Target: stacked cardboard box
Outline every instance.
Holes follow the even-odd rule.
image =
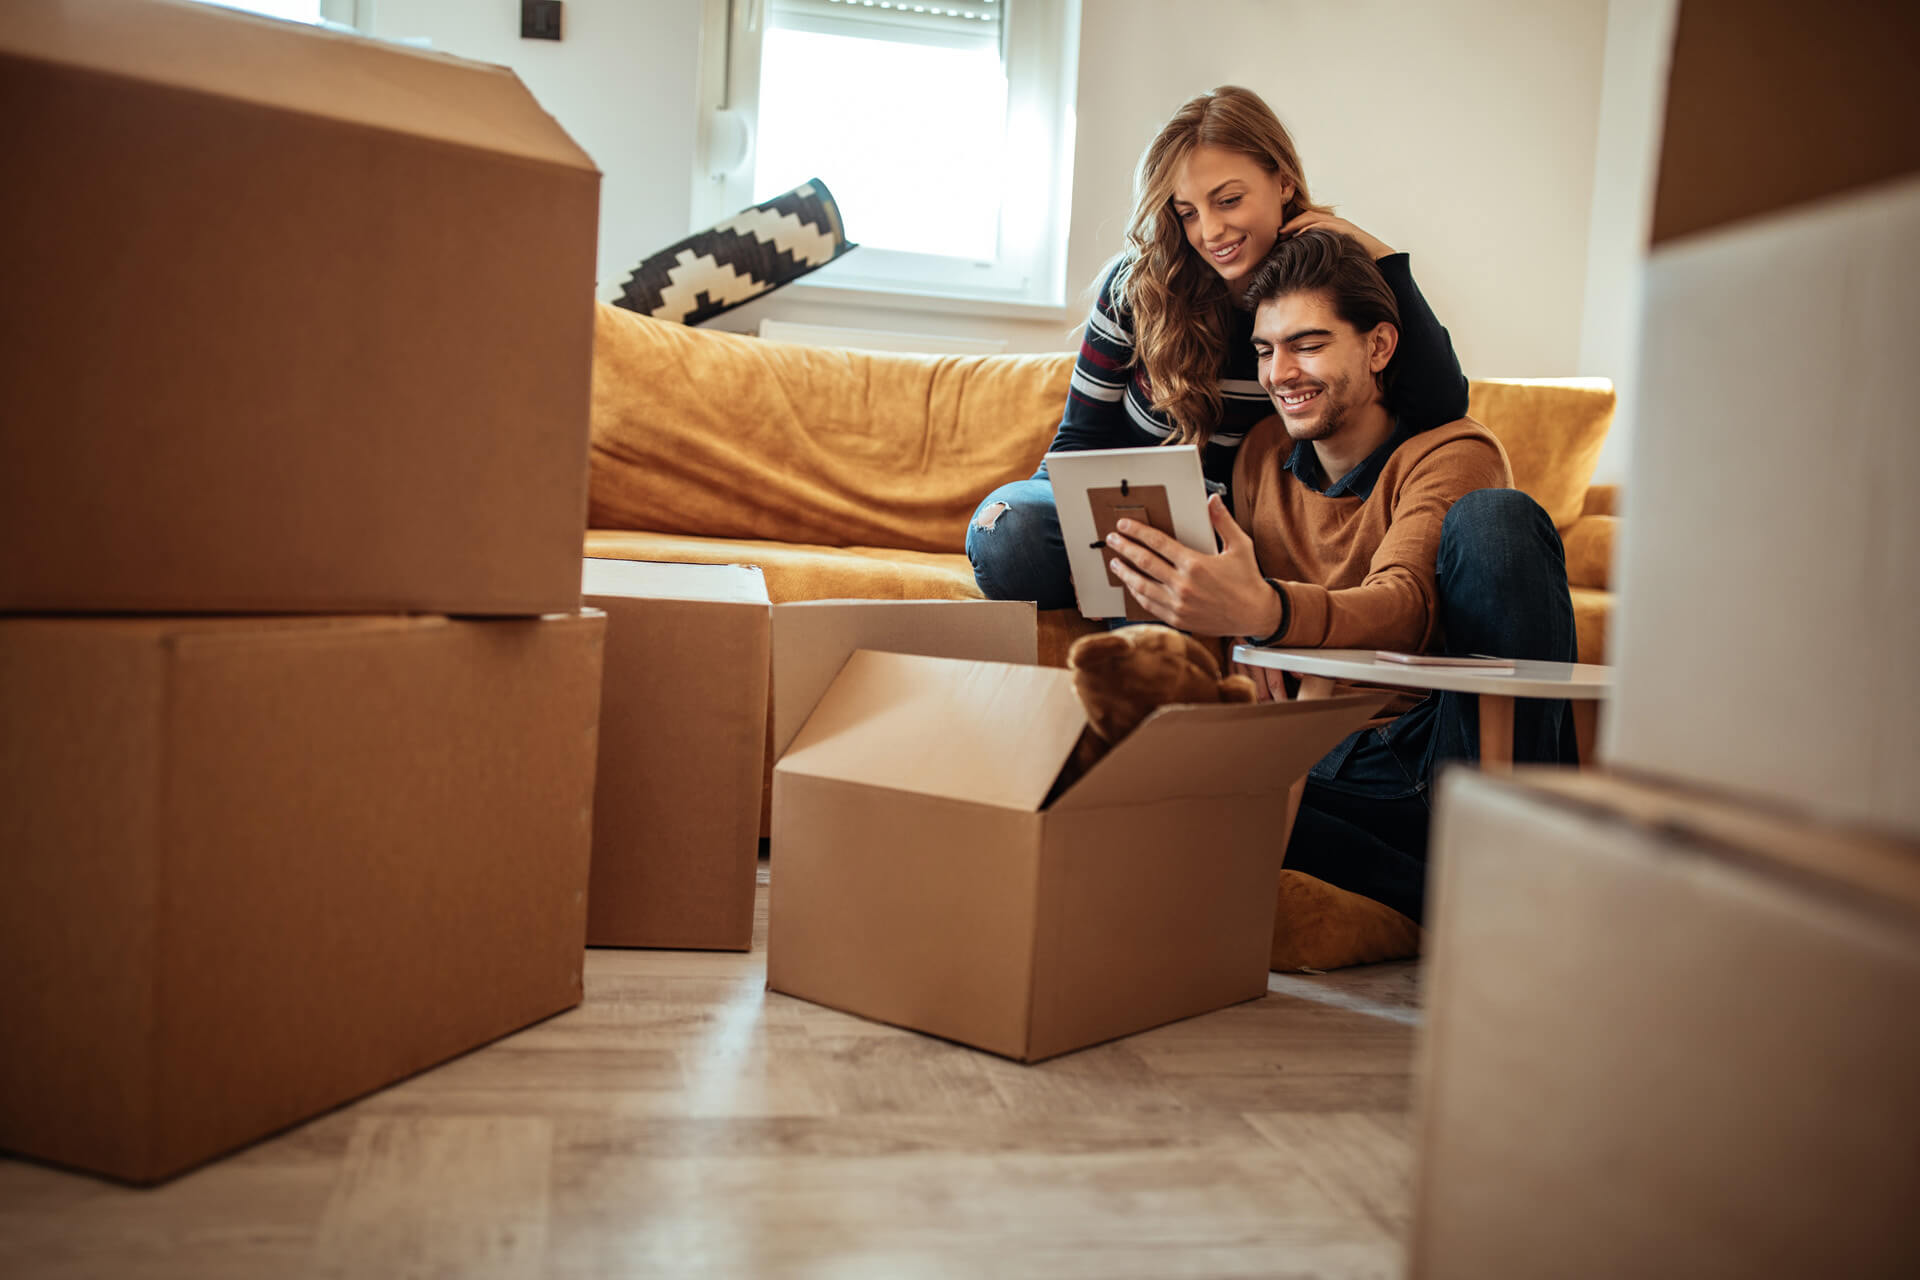
[[[598,174],[509,72],[173,0],[73,0],[11,12],[0,32],[0,82],[9,117],[0,226],[11,252],[0,369],[8,399],[0,455],[0,848],[0,1147],[133,1180],[158,1180],[579,1001],[603,618],[580,612],[578,583]]]
[[[0,37],[9,129],[0,231],[10,248],[0,378],[8,393],[0,489],[0,609],[177,612],[430,611],[451,614],[535,614],[576,609],[585,476],[598,173],[509,71],[178,0],[77,0],[10,11]]]
[[[1412,1254],[1416,1276],[1715,1277],[1920,1274],[1915,1152],[1920,1150],[1920,788],[1920,667],[1920,510],[1908,349],[1920,322],[1920,151],[1904,104],[1920,19],[1912,9],[1689,0],[1680,10],[1646,295],[1636,434],[1615,638],[1619,691],[1606,726],[1612,778],[1523,773],[1510,783],[1463,775],[1447,780],[1439,805],[1432,984],[1425,1032],[1420,1171]]]

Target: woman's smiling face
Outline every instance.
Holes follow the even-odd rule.
[[[1170,207],[1181,221],[1188,244],[1232,286],[1245,277],[1273,246],[1293,192],[1291,185],[1247,154],[1213,145],[1196,147],[1175,170]]]

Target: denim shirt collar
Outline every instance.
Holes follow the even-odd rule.
[[[1387,460],[1398,447],[1414,433],[1398,421],[1390,437],[1362,462],[1330,484],[1326,484],[1323,470],[1310,441],[1298,441],[1283,467],[1290,472],[1303,484],[1327,497],[1355,496],[1364,501],[1369,497]]]

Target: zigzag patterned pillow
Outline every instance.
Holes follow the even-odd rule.
[[[660,319],[692,325],[700,324],[819,268],[858,246],[848,241],[836,202],[823,182],[814,179],[647,257],[632,271],[615,305]]]

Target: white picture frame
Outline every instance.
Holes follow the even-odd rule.
[[[1207,490],[1198,446],[1185,445],[1057,452],[1046,454],[1046,465],[1053,489],[1078,605],[1083,615],[1097,620],[1126,617],[1126,591],[1110,582],[1107,564],[1114,554],[1100,541],[1089,491],[1144,486],[1164,488],[1175,539],[1189,547],[1212,555],[1218,546],[1207,511]]]

